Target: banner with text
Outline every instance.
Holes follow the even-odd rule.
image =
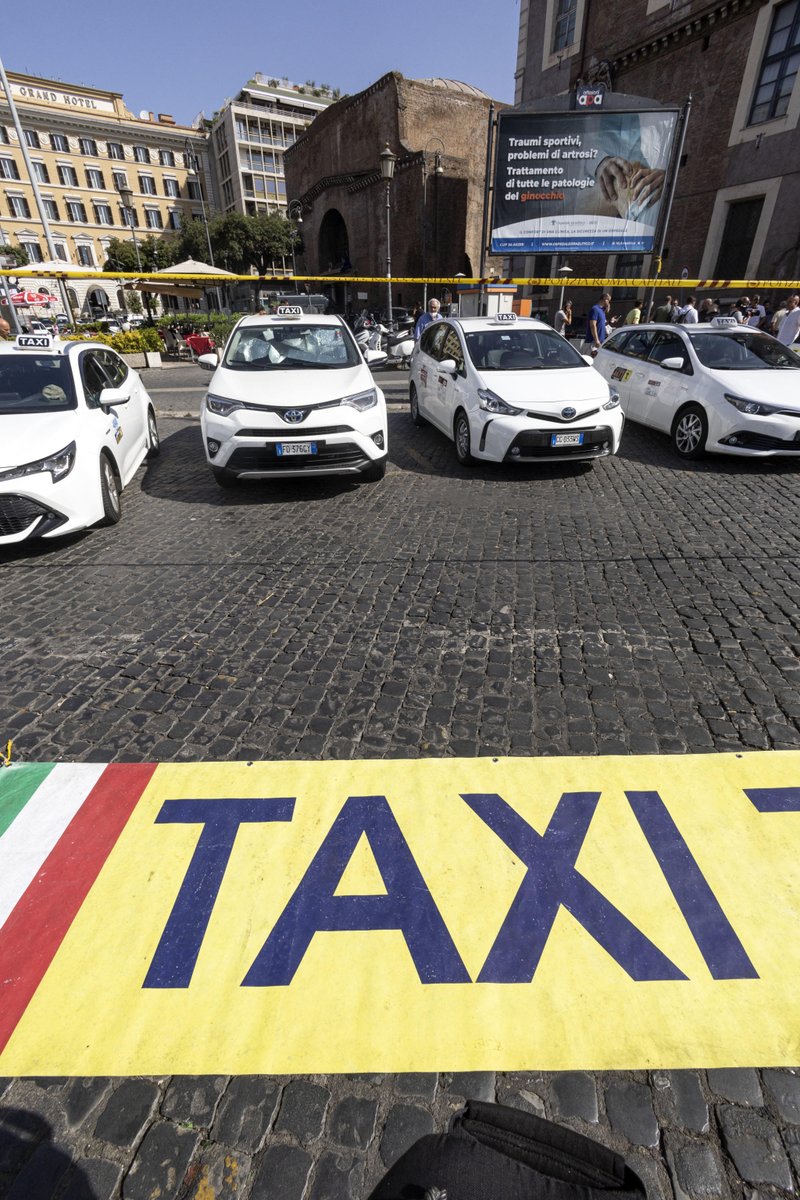
[[[491,242],[491,253],[512,254],[597,252],[620,253],[646,253],[653,250],[660,214],[668,189],[668,170],[680,111],[659,109],[655,111],[622,111],[501,114],[498,121]]]
[[[23,765],[0,770],[0,1075],[222,1074],[796,1066],[800,1050],[800,752],[692,756],[224,763]]]

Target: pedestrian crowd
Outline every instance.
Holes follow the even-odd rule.
[[[792,295],[785,298],[776,309],[772,308],[767,298],[755,293],[752,298],[744,296],[732,302],[722,311],[713,298],[707,296],[698,303],[694,295],[687,296],[685,300],[667,293],[659,304],[651,304],[649,319],[645,299],[637,296],[623,320],[610,314],[612,298],[610,293],[604,291],[588,312],[580,352],[594,356],[613,328],[618,325],[636,325],[649,320],[661,324],[688,324],[708,323],[718,316],[730,316],[739,323],[770,333],[787,346],[800,339],[800,296]],[[572,301],[566,300],[553,317],[553,327],[565,337],[570,337],[574,320]]]

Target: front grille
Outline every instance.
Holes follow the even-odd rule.
[[[800,453],[800,434],[795,435],[793,440],[784,440],[773,436],[747,431],[736,431],[735,435],[727,435],[720,443],[730,445],[735,448],[743,448],[757,450],[773,450],[787,452]]]
[[[301,440],[307,440],[328,434],[349,433],[354,432],[351,426],[343,425],[335,425],[333,426],[302,429],[298,426],[267,429],[241,429],[236,431],[236,437],[259,438],[276,438],[284,441],[290,438],[297,438]]]
[[[226,466],[233,471],[251,471],[312,470],[339,466],[344,467],[348,466],[357,467],[368,464],[370,460],[360,447],[352,443],[328,444],[318,444],[318,451],[316,455],[300,456],[278,456],[273,447],[244,447],[234,450]]]
[[[51,510],[35,501],[18,495],[11,494],[0,496],[0,536],[12,536],[20,533],[30,526],[37,518],[53,517]]]
[[[611,429],[607,427],[599,427],[584,431],[583,445],[561,446],[550,446],[551,433],[545,430],[532,430],[519,433],[507,451],[505,461],[519,461],[525,459],[543,459],[561,457],[599,457],[611,453],[614,441]],[[515,447],[519,448],[520,454],[511,456],[511,450]]]
[[[576,412],[576,416],[569,418],[564,418],[560,412],[551,412],[527,411],[525,415],[531,418],[544,421],[551,421],[560,424],[569,424],[578,421],[584,421],[600,412],[600,408],[584,412]]]

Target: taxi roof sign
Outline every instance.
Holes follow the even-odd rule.
[[[49,350],[53,348],[53,339],[51,335],[47,334],[23,334],[18,335],[15,341],[16,347],[20,349],[28,349]]]
[[[740,323],[734,316],[715,316],[710,322],[713,327],[720,328],[728,328],[738,326]]]
[[[517,314],[513,311],[498,311],[494,316],[493,320],[497,323],[514,323],[517,319]]]
[[[304,309],[298,305],[279,306],[277,309],[277,316],[301,317],[305,314]]]

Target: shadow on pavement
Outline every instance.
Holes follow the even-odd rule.
[[[49,1200],[57,1195],[65,1200],[98,1200],[98,1194],[91,1185],[85,1173],[64,1150],[52,1141],[52,1127],[40,1116],[24,1109],[2,1108],[0,1112],[0,1188],[6,1200]],[[7,1190],[2,1186],[13,1180]]]
[[[148,462],[141,486],[146,494],[179,503],[192,504],[204,502],[216,507],[229,509],[254,505],[320,502],[362,488],[369,490],[381,484],[359,482],[355,476],[322,476],[288,479],[269,479],[238,483],[229,489],[222,489],[215,481],[205,460],[199,426],[193,425],[161,437],[161,456]],[[178,472],[175,468],[175,460],[179,457],[184,461]],[[186,457],[191,459],[189,470],[185,464]]]

